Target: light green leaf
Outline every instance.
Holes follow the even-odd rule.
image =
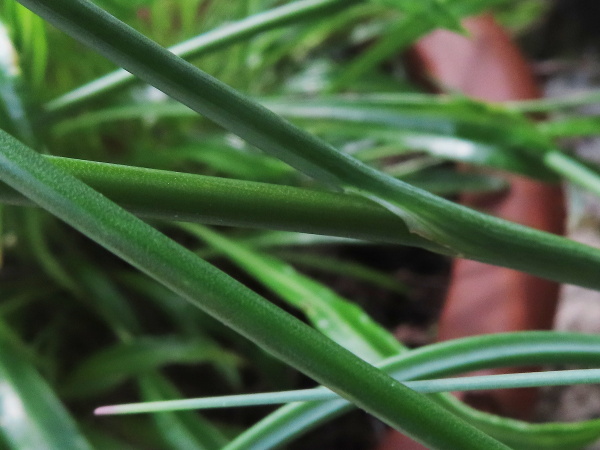
[[[386,369],[400,380],[420,379],[452,375],[482,369],[507,366],[525,366],[551,364],[574,364],[597,367],[600,363],[600,336],[553,332],[520,332],[471,337],[431,345],[404,353],[386,362]],[[437,397],[441,399],[444,406],[470,422],[513,448],[521,450],[548,450],[579,449],[600,437],[600,419],[574,423],[532,424],[476,411],[449,396]],[[239,450],[251,448],[271,449],[275,447],[348,410],[345,401],[333,400],[328,402],[290,404],[281,408],[244,432],[227,446],[226,450]]]
[[[240,363],[237,357],[209,341],[197,338],[185,340],[170,337],[150,338],[138,338],[125,343],[120,343],[102,350],[83,361],[70,375],[61,389],[63,395],[71,397],[83,397],[97,394],[113,388],[130,378],[148,371],[172,364],[195,364],[208,363],[229,366]]]
[[[259,253],[199,225],[181,224],[182,228],[207,242],[227,255],[230,259],[252,275],[287,302],[305,313],[315,328],[333,340],[367,361],[376,362],[389,355],[400,352],[404,349],[393,336],[371,319],[357,306],[342,298],[325,286],[299,273],[292,267],[273,257]]]

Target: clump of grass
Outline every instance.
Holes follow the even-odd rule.
[[[553,137],[594,132],[594,122],[533,124],[524,114],[533,109],[571,106],[572,102],[489,105],[457,97],[437,98],[417,93],[410,86],[397,93],[399,82],[379,64],[431,29],[441,26],[460,30],[460,18],[489,6],[489,2],[466,0],[420,2],[300,0],[280,5],[250,0],[223,8],[211,1],[88,2],[83,0],[22,0],[5,2],[0,10],[6,27],[0,45],[0,162],[2,234],[4,300],[0,307],[0,371],[6,383],[0,432],[8,448],[72,448],[143,446],[155,438],[170,448],[268,448],[282,444],[355,405],[432,448],[578,448],[600,436],[599,421],[564,424],[534,425],[475,412],[446,394],[424,396],[399,381],[440,377],[492,366],[569,363],[595,367],[599,358],[597,337],[549,332],[486,336],[408,350],[356,306],[259,247],[282,237],[262,230],[257,238],[220,234],[197,223],[289,231],[283,242],[308,245],[319,240],[296,232],[318,234],[328,243],[372,241],[408,245],[522,270],[554,280],[598,288],[599,250],[481,214],[422,189],[450,195],[464,190],[503,190],[505,182],[491,177],[461,175],[447,169],[446,161],[463,161],[550,181],[565,179],[600,193],[597,170],[558,149]],[[226,425],[171,406],[147,420],[127,416],[111,423],[89,422],[79,408],[126,398],[159,402],[183,395],[164,369],[177,364],[219,380],[209,393],[239,389],[246,365],[275,388],[289,365],[339,395],[326,401],[290,403],[248,429],[231,431]],[[309,320],[309,326],[199,257],[211,253],[224,255]],[[528,375],[526,385],[544,385],[554,374],[560,383],[595,382],[595,372]],[[345,264],[356,275],[401,293],[403,288],[385,275],[357,265]],[[98,78],[109,65],[96,51],[123,68]],[[107,253],[53,218],[60,219],[106,249]],[[62,31],[92,48],[85,54]],[[338,50],[366,47],[353,59]],[[166,50],[157,43],[171,46],[174,34],[187,41]],[[333,271],[336,261],[311,262]],[[485,386],[505,386],[492,377]],[[22,207],[34,204],[50,214]],[[35,13],[58,28],[50,30]],[[403,158],[391,167],[390,157]]]

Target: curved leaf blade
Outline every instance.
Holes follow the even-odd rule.
[[[80,397],[97,394],[112,388],[130,378],[148,371],[172,364],[190,364],[211,363],[217,365],[231,366],[240,363],[236,357],[219,346],[207,341],[198,338],[186,340],[164,337],[158,338],[137,338],[124,343],[120,343],[102,350],[84,360],[71,374],[61,389],[62,395],[70,397]]]

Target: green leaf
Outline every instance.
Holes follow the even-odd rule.
[[[429,95],[401,94],[371,94],[352,97],[333,97],[316,100],[265,99],[262,103],[270,109],[288,118],[301,119],[303,124],[317,121],[322,128],[324,120],[338,126],[332,129],[337,133],[384,139],[389,142],[398,142],[404,147],[423,151],[441,158],[502,169],[546,180],[557,178],[539,162],[544,150],[552,149],[552,143],[544,136],[538,133],[531,123],[522,116],[482,103],[460,97],[441,98]]]
[[[235,263],[252,275],[287,302],[305,313],[314,327],[333,340],[367,361],[376,362],[389,355],[400,352],[404,349],[393,336],[375,322],[359,307],[342,298],[325,286],[299,273],[292,267],[273,257],[259,253],[199,225],[181,224],[184,229],[207,242],[224,253]]]
[[[583,384],[600,384],[600,369],[581,369],[539,372],[532,372],[433,379],[403,382],[406,386],[418,392],[426,393],[463,392],[477,390],[492,390],[537,387],[578,385]],[[340,398],[333,392],[323,387],[311,389],[213,397],[198,398],[179,400],[153,401],[147,402],[105,406],[96,409],[94,414],[101,415],[126,414],[171,411],[197,410],[221,408],[227,408],[281,404],[296,402],[309,402],[330,400]]]
[[[344,194],[263,183],[250,182],[182,173],[46,156],[55,165],[69,172],[107,197],[140,216],[157,219],[174,220],[267,229],[280,229],[357,239],[396,243],[429,248],[431,244],[427,241],[409,233],[403,222],[380,206],[362,198]],[[0,183],[0,201],[12,204],[32,204],[28,199],[5,184]],[[329,242],[346,242],[350,239],[321,238],[303,234],[301,238],[288,232],[283,239],[289,244],[290,239],[313,243],[320,239]],[[283,234],[269,234],[271,240],[282,240]]]
[[[525,366],[551,364],[576,364],[586,366],[598,366],[600,362],[600,336],[553,332],[519,332],[471,337],[430,345],[407,352],[386,361],[385,369],[401,380],[421,379],[452,375],[482,369],[507,366]],[[549,450],[578,449],[600,438],[600,420],[571,423],[532,424],[475,411],[455,399],[444,396],[442,404],[466,420],[515,449],[539,449]],[[249,448],[273,448],[348,410],[347,402],[339,400],[325,402],[292,404],[284,406],[241,434],[227,446],[226,450],[239,450]]]
[[[54,0],[50,5],[49,0],[18,0],[23,4],[43,15],[46,19],[88,44],[169,95],[238,135],[259,148],[273,155],[322,182],[368,198],[384,206],[404,220],[410,232],[463,257],[527,272],[542,277],[593,288],[600,287],[596,268],[600,262],[600,251],[560,237],[491,217],[424,192],[375,170],[292,125],[273,113],[241,95],[234,90],[172,54],[104,12],[81,0]]]
[[[433,169],[431,170],[426,170],[407,176],[401,177],[402,180],[420,188],[439,195],[449,196],[467,192],[474,193],[486,193],[502,191],[509,187],[508,183],[499,177],[490,176],[474,173],[463,173],[453,170]]]
[[[238,42],[242,42],[260,33],[310,19],[325,17],[359,0],[298,0],[267,11],[261,12],[236,22],[220,27],[174,46],[169,49],[174,54],[186,59],[192,59],[226,47]],[[83,105],[97,98],[136,81],[135,77],[125,70],[119,69],[60,97],[45,105],[45,109],[54,115],[67,109]]]
[[[600,117],[596,116],[590,117],[580,117],[559,119],[542,122],[537,126],[540,132],[551,138],[582,136],[596,136],[600,134]]]
[[[188,450],[192,448],[202,450],[221,449],[227,442],[224,436],[208,422],[195,413],[187,412],[167,412],[154,415],[153,418],[167,445],[172,449]],[[138,378],[139,387],[145,401],[157,401],[177,397],[181,395],[173,385],[160,375],[149,373]]]
[[[29,449],[92,449],[85,439],[79,432],[74,421],[48,384],[28,361],[22,348],[4,324],[0,324],[0,379],[2,380],[0,392],[0,431],[9,447],[16,450]]]
[[[277,256],[294,264],[319,270],[328,273],[346,276],[356,280],[360,280],[404,296],[408,293],[408,287],[400,281],[396,280],[394,276],[372,268],[363,264],[321,254],[317,254],[301,253],[293,251],[280,251],[275,252]]]
[[[348,138],[370,138],[400,145],[395,153],[405,153],[409,150],[426,152],[440,158],[496,168],[517,173],[544,180],[556,180],[556,175],[540,164],[540,152],[534,153],[531,148],[545,149],[553,146],[528,121],[498,109],[492,109],[483,104],[461,99],[441,101],[433,96],[426,96],[381,94],[355,98],[329,98],[309,101],[297,99],[260,99],[261,103],[273,111],[305,125],[317,124],[316,130]],[[113,107],[83,114],[76,118],[62,121],[55,125],[54,132],[59,135],[82,129],[92,128],[104,123],[146,118],[195,117],[196,113],[183,105],[172,102],[155,103]],[[204,145],[197,149],[197,160],[211,150]],[[243,164],[243,154],[236,157]],[[386,156],[393,156],[393,152],[387,152]],[[360,151],[355,155],[362,159]]]
[[[333,83],[328,90],[336,92],[352,86],[357,80],[374,71],[380,64],[400,54],[411,44],[424,35],[438,28],[445,28],[465,34],[459,18],[474,15],[496,4],[504,2],[506,0],[431,0],[418,2],[407,0],[377,0],[377,3],[382,3],[401,10],[405,14],[395,23],[369,48],[344,67],[342,74]]]
[[[1,128],[6,129],[30,145],[36,145],[36,140],[33,129],[28,118],[28,113],[25,104],[24,97],[26,90],[19,65],[16,51],[9,37],[8,31],[5,25],[0,20],[0,124]]]
[[[208,341],[197,338],[184,340],[170,337],[151,338],[147,337],[143,338],[139,337],[125,343],[120,343],[102,350],[84,360],[70,375],[61,389],[63,395],[71,397],[83,397],[97,394],[113,388],[130,378],[148,371],[172,364],[192,364],[209,363],[228,366],[239,364],[238,358],[220,347]]]
[[[504,105],[511,110],[526,113],[538,113],[551,112],[566,109],[570,109],[592,104],[597,104],[600,99],[600,90],[593,90],[579,94],[556,98],[546,98],[527,100],[504,102]]]

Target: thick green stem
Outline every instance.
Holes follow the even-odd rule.
[[[139,216],[150,218],[211,224],[292,231],[343,237],[429,248],[434,251],[443,252],[443,248],[409,232],[402,220],[385,209],[361,197],[325,191],[159,170],[49,156],[44,156],[53,164],[65,170],[117,203]],[[5,184],[0,183],[0,202],[21,205],[31,204],[30,200]]]

